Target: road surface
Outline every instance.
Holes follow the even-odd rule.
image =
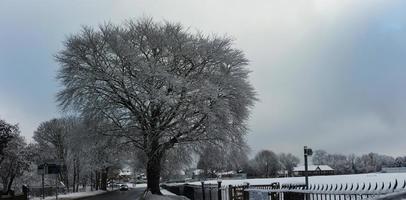
[[[139,198],[142,194],[142,192],[146,189],[144,188],[133,188],[135,189],[130,189],[127,191],[118,191],[108,192],[104,194],[99,195],[85,198],[82,199],[85,200],[135,200]]]

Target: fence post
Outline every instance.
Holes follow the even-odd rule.
[[[249,200],[249,192],[245,190],[245,189],[249,189],[250,183],[247,182],[246,184],[246,188],[243,190],[243,199],[245,200]]]
[[[22,186],[22,191],[24,195],[24,198],[27,199],[28,199],[28,190],[29,190],[27,186],[25,185]]]
[[[221,189],[221,185],[222,181],[220,180],[218,180],[217,184],[218,182],[218,195],[217,193],[218,197],[218,200],[222,200]]]
[[[44,173],[42,175],[42,199],[45,199],[45,193],[44,180],[45,166],[44,168]]]
[[[202,189],[202,199],[205,200],[205,194],[204,181],[201,181]]]
[[[228,188],[229,196],[228,200],[234,200],[233,197],[233,193],[232,189],[233,191],[233,186],[231,185],[230,184]]]

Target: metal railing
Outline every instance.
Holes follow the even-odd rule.
[[[406,192],[406,181],[404,180],[401,185],[396,179],[394,182],[385,183],[385,182],[366,183],[336,184],[311,184],[307,190],[305,186],[295,186],[283,185],[278,189],[263,189],[249,188],[244,191],[251,193],[248,195],[256,195],[256,193],[264,193],[268,194],[268,198],[272,200],[294,200],[298,199],[319,200],[349,200],[372,199],[381,199],[381,198],[397,200],[406,195],[404,192]],[[390,195],[385,197],[388,194],[399,194],[394,196]]]

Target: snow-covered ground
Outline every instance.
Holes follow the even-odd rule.
[[[93,196],[101,194],[106,192],[107,191],[103,191],[99,190],[100,191],[93,191],[83,192],[71,193],[62,195],[58,195],[58,199],[64,199],[64,200],[80,198],[85,197]],[[57,198],[54,196],[48,196],[50,197],[46,197],[45,200],[53,200]],[[30,199],[34,200],[39,200],[42,198],[38,197],[35,197]]]
[[[155,195],[148,192],[144,197],[145,200],[189,200],[189,199],[183,196],[179,196],[169,192],[169,191],[162,189],[161,190],[161,191],[163,195]]]
[[[135,187],[136,188],[146,188],[147,186],[147,184],[145,183],[138,183],[140,184],[136,184]]]
[[[85,192],[77,192],[73,193],[63,194],[58,195],[58,199],[60,199],[67,200],[93,196],[105,193],[111,191],[118,190],[118,188],[113,188],[113,189],[109,187],[108,186],[107,191],[99,190],[95,191],[91,191],[91,189],[90,187],[86,187]],[[48,196],[44,198],[46,199],[44,200],[53,200],[57,198],[54,196]],[[134,188],[134,184],[130,183],[125,183],[127,184],[129,188]],[[39,200],[43,198],[39,197],[31,197],[30,199],[35,200]]]
[[[406,173],[369,173],[367,174],[345,175],[317,176],[313,176],[309,177],[309,184],[336,184],[367,183],[375,184],[376,183],[380,184],[385,183],[385,185],[390,183],[394,184],[395,180],[397,180],[399,185],[403,184],[406,179]],[[302,184],[305,182],[304,177],[288,177],[286,178],[276,178],[254,179],[228,180],[222,180],[222,185],[240,185],[248,183],[251,185],[264,185],[269,184],[274,182],[278,182],[281,184]],[[217,180],[210,180],[204,182],[207,184],[217,184]],[[201,185],[201,182],[190,182],[189,184]]]

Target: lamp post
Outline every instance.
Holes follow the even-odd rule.
[[[311,149],[306,146],[304,146],[304,159],[305,175],[305,181],[306,189],[308,189],[308,156],[311,156],[313,152],[312,153],[312,149]]]

